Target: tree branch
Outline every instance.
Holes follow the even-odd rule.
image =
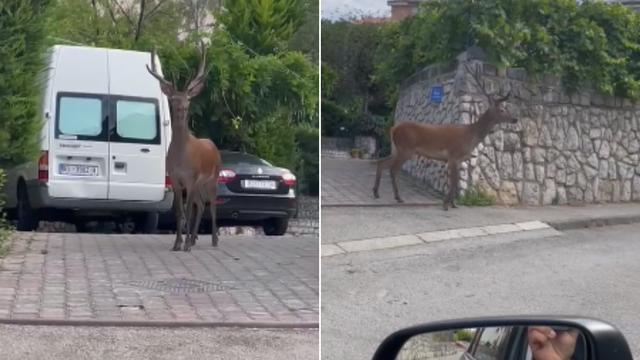
[[[113,1],[125,17],[127,19],[131,26],[135,26],[134,22],[133,21],[129,15],[125,10],[120,4],[117,0],[113,0]]]
[[[137,43],[141,35],[142,31],[142,26],[145,14],[146,0],[141,0],[140,3],[140,9],[138,17],[138,20],[135,29],[134,39],[134,43]]]

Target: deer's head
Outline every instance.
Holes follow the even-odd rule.
[[[479,79],[478,71],[474,74],[465,63],[465,68],[473,78],[478,86],[489,100],[489,107],[480,117],[477,121],[483,121],[490,122],[492,126],[503,123],[512,124],[517,123],[518,119],[510,115],[503,109],[502,104],[511,98],[511,91],[508,92],[506,96],[497,99],[495,98],[487,92],[484,86]]]
[[[199,49],[200,55],[200,61],[198,69],[194,76],[190,80],[182,90],[178,90],[175,84],[167,80],[157,72],[155,63],[156,53],[156,49],[154,45],[151,54],[151,67],[145,66],[150,74],[159,81],[162,92],[167,96],[170,105],[172,126],[186,126],[187,123],[188,111],[191,99],[199,94],[203,87],[207,74],[205,70],[206,47],[202,42]]]

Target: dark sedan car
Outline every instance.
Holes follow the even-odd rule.
[[[221,151],[223,168],[220,173],[217,202],[217,223],[219,227],[228,226],[262,226],[265,234],[272,236],[280,236],[286,233],[290,218],[295,214],[297,207],[296,178],[289,170],[273,166],[268,162],[254,155],[240,152],[226,151]],[[159,230],[175,230],[175,216],[172,210],[160,215]],[[200,233],[209,233],[211,228],[211,221],[210,212],[207,204],[200,227]]]

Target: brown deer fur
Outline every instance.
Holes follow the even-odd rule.
[[[511,92],[498,100],[489,95],[480,81],[465,65],[466,69],[489,100],[489,107],[479,118],[476,122],[468,125],[448,124],[427,124],[408,121],[397,124],[391,128],[390,133],[392,144],[392,150],[391,155],[378,161],[375,183],[373,190],[374,197],[379,198],[378,192],[382,169],[390,166],[390,174],[395,200],[400,203],[404,202],[398,192],[396,178],[397,173],[405,162],[415,154],[431,159],[447,162],[449,179],[449,190],[443,202],[443,207],[446,212],[450,204],[452,208],[456,208],[454,201],[458,180],[458,164],[469,159],[473,151],[492,130],[495,125],[503,123],[516,123],[518,119],[509,115],[501,108],[501,104],[510,98]]]
[[[173,208],[176,218],[176,237],[173,248],[174,252],[180,250],[183,241],[182,236],[183,211],[187,208],[185,219],[187,231],[182,251],[190,251],[195,242],[206,200],[209,199],[212,225],[212,246],[216,247],[219,241],[216,224],[216,202],[218,186],[218,179],[221,168],[221,156],[216,146],[210,139],[198,139],[188,130],[188,111],[191,99],[199,94],[206,78],[205,67],[206,50],[203,44],[201,50],[200,64],[196,74],[182,91],[177,90],[176,86],[159,75],[155,67],[156,50],[154,46],[151,56],[151,67],[147,66],[148,72],[159,81],[163,93],[167,96],[170,103],[171,115],[172,138],[166,159],[166,167],[172,182],[172,186],[174,195]],[[186,204],[183,205],[183,190],[186,190]]]

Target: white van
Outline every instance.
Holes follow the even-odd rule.
[[[58,45],[49,49],[41,99],[43,126],[40,135],[40,155],[38,160],[6,170],[7,176],[4,189],[7,214],[16,219],[18,231],[35,231],[40,221],[60,221],[75,224],[78,231],[85,231],[87,222],[96,220],[129,218],[133,221],[138,232],[153,233],[157,226],[158,214],[171,208],[173,197],[165,166],[165,160],[171,138],[169,104],[156,79],[145,69],[151,58],[151,53],[91,47]],[[155,63],[161,74],[159,61]]]

